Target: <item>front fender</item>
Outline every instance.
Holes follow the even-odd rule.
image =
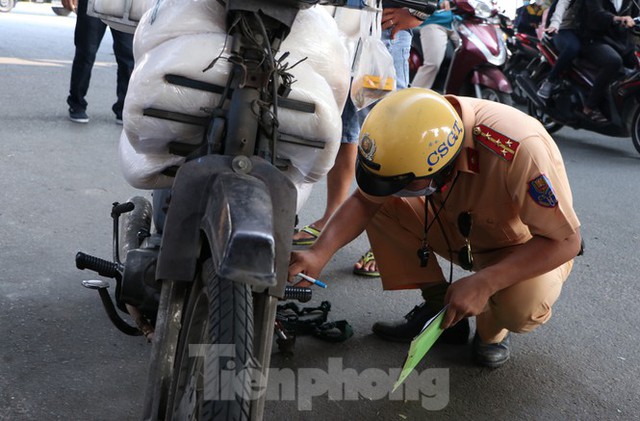
[[[183,164],[177,174],[166,220],[156,274],[158,280],[193,281],[202,248],[206,242],[219,275],[232,280],[264,287],[278,287],[272,293],[281,297],[286,282],[288,265],[291,249],[291,237],[294,227],[297,191],[289,179],[272,165],[260,158],[251,157],[251,170],[248,174],[234,172],[231,165],[232,157],[215,155],[214,154]]]
[[[490,66],[486,66],[475,69],[471,80],[474,85],[481,85],[510,95],[513,92],[511,84],[504,74],[499,68]]]
[[[275,239],[273,223],[273,209],[267,186],[260,180],[247,174],[224,173],[217,176],[212,184],[207,200],[206,210],[201,221],[201,231],[207,237],[214,263],[218,269],[218,275],[223,278],[258,286],[271,287],[276,285],[275,262]]]

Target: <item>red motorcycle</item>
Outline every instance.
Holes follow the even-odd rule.
[[[470,96],[488,99],[511,105],[512,86],[502,70],[507,58],[507,49],[502,32],[494,21],[497,11],[488,4],[480,0],[457,0],[452,10],[455,17],[452,24],[452,28],[458,39],[454,48],[452,40],[432,88],[440,93]],[[410,56],[410,72],[411,78],[422,64],[422,51],[418,34],[414,39]]]
[[[580,58],[574,60],[572,66],[563,78],[561,86],[553,91],[550,98],[544,100],[537,95],[537,91],[556,61],[559,54],[552,41],[548,36],[544,36],[539,46],[540,54],[538,59],[528,68],[532,70],[530,75],[522,73],[517,76],[517,83],[527,96],[528,102],[528,113],[538,119],[545,127],[548,132],[552,133],[565,126],[577,129],[583,129],[615,137],[631,137],[634,147],[640,153],[640,73],[636,70],[628,69],[613,82],[607,91],[601,109],[608,121],[604,123],[595,123],[581,112],[598,70],[596,64]],[[638,62],[636,69],[640,67],[639,51],[635,51]],[[636,18],[636,29],[640,19]]]

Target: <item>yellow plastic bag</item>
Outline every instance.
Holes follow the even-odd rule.
[[[381,12],[363,12],[361,20],[361,40],[357,54],[355,69],[350,92],[353,103],[358,110],[365,108],[396,89],[396,73],[393,58],[380,37],[381,33]]]

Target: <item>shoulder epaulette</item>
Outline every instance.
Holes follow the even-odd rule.
[[[484,125],[478,125],[473,128],[473,133],[475,140],[507,161],[511,162],[520,143]]]

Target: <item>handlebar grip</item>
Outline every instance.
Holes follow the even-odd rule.
[[[135,207],[135,205],[131,202],[126,202],[124,203],[114,203],[112,209],[112,215],[118,215],[132,211]]]
[[[305,287],[285,286],[284,300],[288,300],[292,299],[297,300],[300,302],[308,302],[312,297],[312,289]]]
[[[75,259],[77,268],[82,270],[87,269],[97,272],[99,275],[111,278],[116,278],[120,276],[117,263],[108,261],[103,259],[80,252],[78,252]]]

